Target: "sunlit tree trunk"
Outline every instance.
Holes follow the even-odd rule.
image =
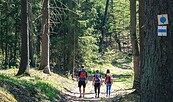
[[[30,70],[29,61],[29,32],[28,27],[29,29],[28,25],[29,27],[28,22],[28,1],[26,0],[21,0],[21,28],[22,38],[21,53],[21,57],[19,70],[17,74],[18,75],[24,74],[24,73],[28,75],[29,75],[29,68]]]
[[[40,69],[41,69],[45,70],[42,72],[49,74],[50,74],[50,70],[49,55],[49,45],[50,43],[49,32],[48,19],[49,21],[48,14],[48,4],[49,6],[48,2],[49,4],[48,0],[43,0],[43,4],[42,13],[43,14],[42,19],[42,49],[41,60]]]
[[[136,0],[130,0],[130,32],[132,47],[133,56],[134,72],[134,78],[133,89],[134,87],[137,91],[139,90],[140,82],[140,73],[139,58],[139,54],[138,41],[136,33]]]
[[[162,0],[144,0],[144,6],[145,4],[144,11],[144,35],[144,47],[142,65],[142,69],[141,74],[142,72],[141,83],[141,102],[173,102],[173,51],[173,22],[173,8],[172,3],[173,5],[173,0],[166,0],[168,1]],[[167,36],[158,36],[158,21],[157,16],[161,14],[168,14],[168,22],[170,23],[163,26],[167,26]]]

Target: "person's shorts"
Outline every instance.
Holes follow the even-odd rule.
[[[94,86],[96,87],[100,87],[101,84],[99,83],[95,83]]]
[[[84,86],[83,87],[84,89],[86,87],[86,85],[85,81],[79,81],[78,83],[78,87]]]

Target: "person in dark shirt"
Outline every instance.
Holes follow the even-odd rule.
[[[78,74],[79,77],[78,84],[80,95],[80,99],[82,97],[81,90],[81,86],[83,86],[83,96],[84,98],[86,84],[87,82],[87,73],[85,69],[84,71],[84,65],[81,65],[81,69]]]
[[[101,81],[102,83],[102,78],[100,74],[99,75],[99,70],[96,70],[96,74],[93,76],[93,80],[92,80],[94,87],[95,93],[95,97],[98,97],[99,98],[100,91]],[[98,89],[98,94],[97,92]]]

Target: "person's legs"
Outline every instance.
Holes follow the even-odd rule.
[[[85,88],[83,86],[83,98],[85,94]]]
[[[97,87],[95,83],[94,87],[95,93],[95,98],[97,95]]]
[[[81,87],[79,87],[80,96],[78,97],[81,97]]]
[[[83,81],[83,98],[85,94],[85,89],[86,85],[85,81]]]
[[[109,86],[108,89],[108,91],[109,89],[108,94],[110,98],[111,88],[111,83],[109,83],[108,86]]]
[[[108,85],[107,89],[108,87],[108,94],[107,94],[109,97],[110,92],[109,88],[110,90],[110,85],[108,83],[107,87]]]
[[[99,99],[100,89],[100,83],[98,83],[98,97]]]
[[[108,94],[108,84],[106,84],[106,97]]]
[[[81,97],[81,81],[79,81],[78,84],[80,96],[78,97]]]

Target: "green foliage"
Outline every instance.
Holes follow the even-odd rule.
[[[116,55],[115,51],[113,50],[111,50],[107,48],[104,54],[103,59],[104,61],[105,59],[105,63],[110,63],[113,59],[114,61],[114,59]]]
[[[98,52],[98,46],[96,44],[96,39],[94,37],[90,36],[83,36],[85,37],[80,37],[79,40],[78,44],[79,46],[79,50],[80,48],[78,55],[79,56],[80,56],[85,64],[88,65],[92,64],[93,61],[97,58]]]
[[[2,79],[4,83],[1,83],[0,86],[1,87],[3,87],[3,85],[10,84],[11,86],[20,88],[20,91],[23,91],[23,95],[24,93],[26,97],[28,97],[33,96],[30,94],[34,93],[34,96],[38,98],[36,99],[43,100],[51,100],[53,101],[61,98],[64,96],[61,96],[59,91],[53,87],[53,86],[37,77],[35,77],[35,79],[29,81],[18,78],[12,76],[8,76],[1,74],[0,75],[0,79],[2,82]],[[24,101],[24,99],[20,99],[20,96],[15,95],[15,92],[12,91],[12,94],[16,97],[18,101]],[[7,91],[11,92],[12,88],[11,90],[10,87],[7,86]]]
[[[131,76],[133,76],[131,72],[127,72],[119,75],[113,75],[113,77],[119,77],[115,80],[113,81],[115,82],[122,82],[129,83],[133,81],[130,79],[134,78]]]
[[[111,64],[119,68],[126,69],[132,69],[132,56],[127,54],[125,54],[121,52],[117,52],[116,54],[115,52],[115,58],[116,59],[112,60]]]
[[[118,67],[122,67],[122,64],[131,62],[130,56],[124,55],[121,53],[116,53],[115,50],[117,50],[116,43],[116,39],[119,39],[120,41],[124,41],[124,38],[129,38],[129,24],[130,20],[129,1],[127,0],[110,0],[107,19],[106,20],[106,24],[102,27],[105,8],[106,0],[59,0],[61,1],[54,0],[50,0],[50,17],[49,15],[50,23],[50,63],[54,65],[58,70],[60,65],[69,73],[72,67],[77,67],[79,64],[84,63],[89,66],[95,66],[110,63],[114,64],[119,59],[123,58],[127,61],[119,63]],[[20,52],[21,39],[20,26],[21,19],[21,15],[20,8],[21,10],[20,0],[11,0],[13,1],[0,0],[0,7],[3,9],[0,9],[0,22],[1,20],[0,29],[0,40],[2,43],[1,48],[3,52],[0,53],[1,63],[9,64],[13,58],[19,66],[21,50]],[[40,54],[40,44],[41,36],[42,28],[41,30],[42,4],[42,0],[33,0],[32,3],[32,22],[33,29],[29,29],[33,32],[32,38],[33,37],[32,41],[34,46],[34,59],[36,64],[39,65],[41,57]],[[99,53],[99,48],[100,42],[101,32],[104,27],[106,39],[110,37],[111,41],[104,40],[104,53]],[[73,66],[73,60],[75,60],[75,66]],[[128,61],[125,59],[129,59]]]
[[[1,27],[0,34],[0,42],[2,42],[1,46],[3,59],[1,60],[3,61],[2,64],[6,64],[6,68],[9,67],[10,67],[10,63],[12,63],[12,61],[18,63],[18,59],[20,59],[21,49],[20,51],[21,43],[21,33],[20,29],[21,23],[21,0],[13,0],[7,1],[1,0],[0,3],[0,22],[1,20],[0,29]],[[41,30],[39,30],[41,26],[41,19],[40,21],[41,13],[41,1],[39,0],[35,0],[33,1],[32,2],[32,8],[33,14],[29,14],[32,15],[32,19],[31,24],[32,22],[33,29],[30,29],[30,31],[34,31],[32,33],[33,39],[31,40],[35,46],[36,49],[37,43],[37,34],[39,34]],[[14,68],[13,66],[10,68]],[[36,53],[36,52],[37,51],[33,52]]]
[[[43,93],[50,99],[48,100],[53,100],[54,98],[59,97],[60,99],[60,95],[56,94],[58,93],[55,88],[53,88],[50,84],[39,81],[35,84],[35,87],[37,87],[37,90],[40,90],[42,94]]]

